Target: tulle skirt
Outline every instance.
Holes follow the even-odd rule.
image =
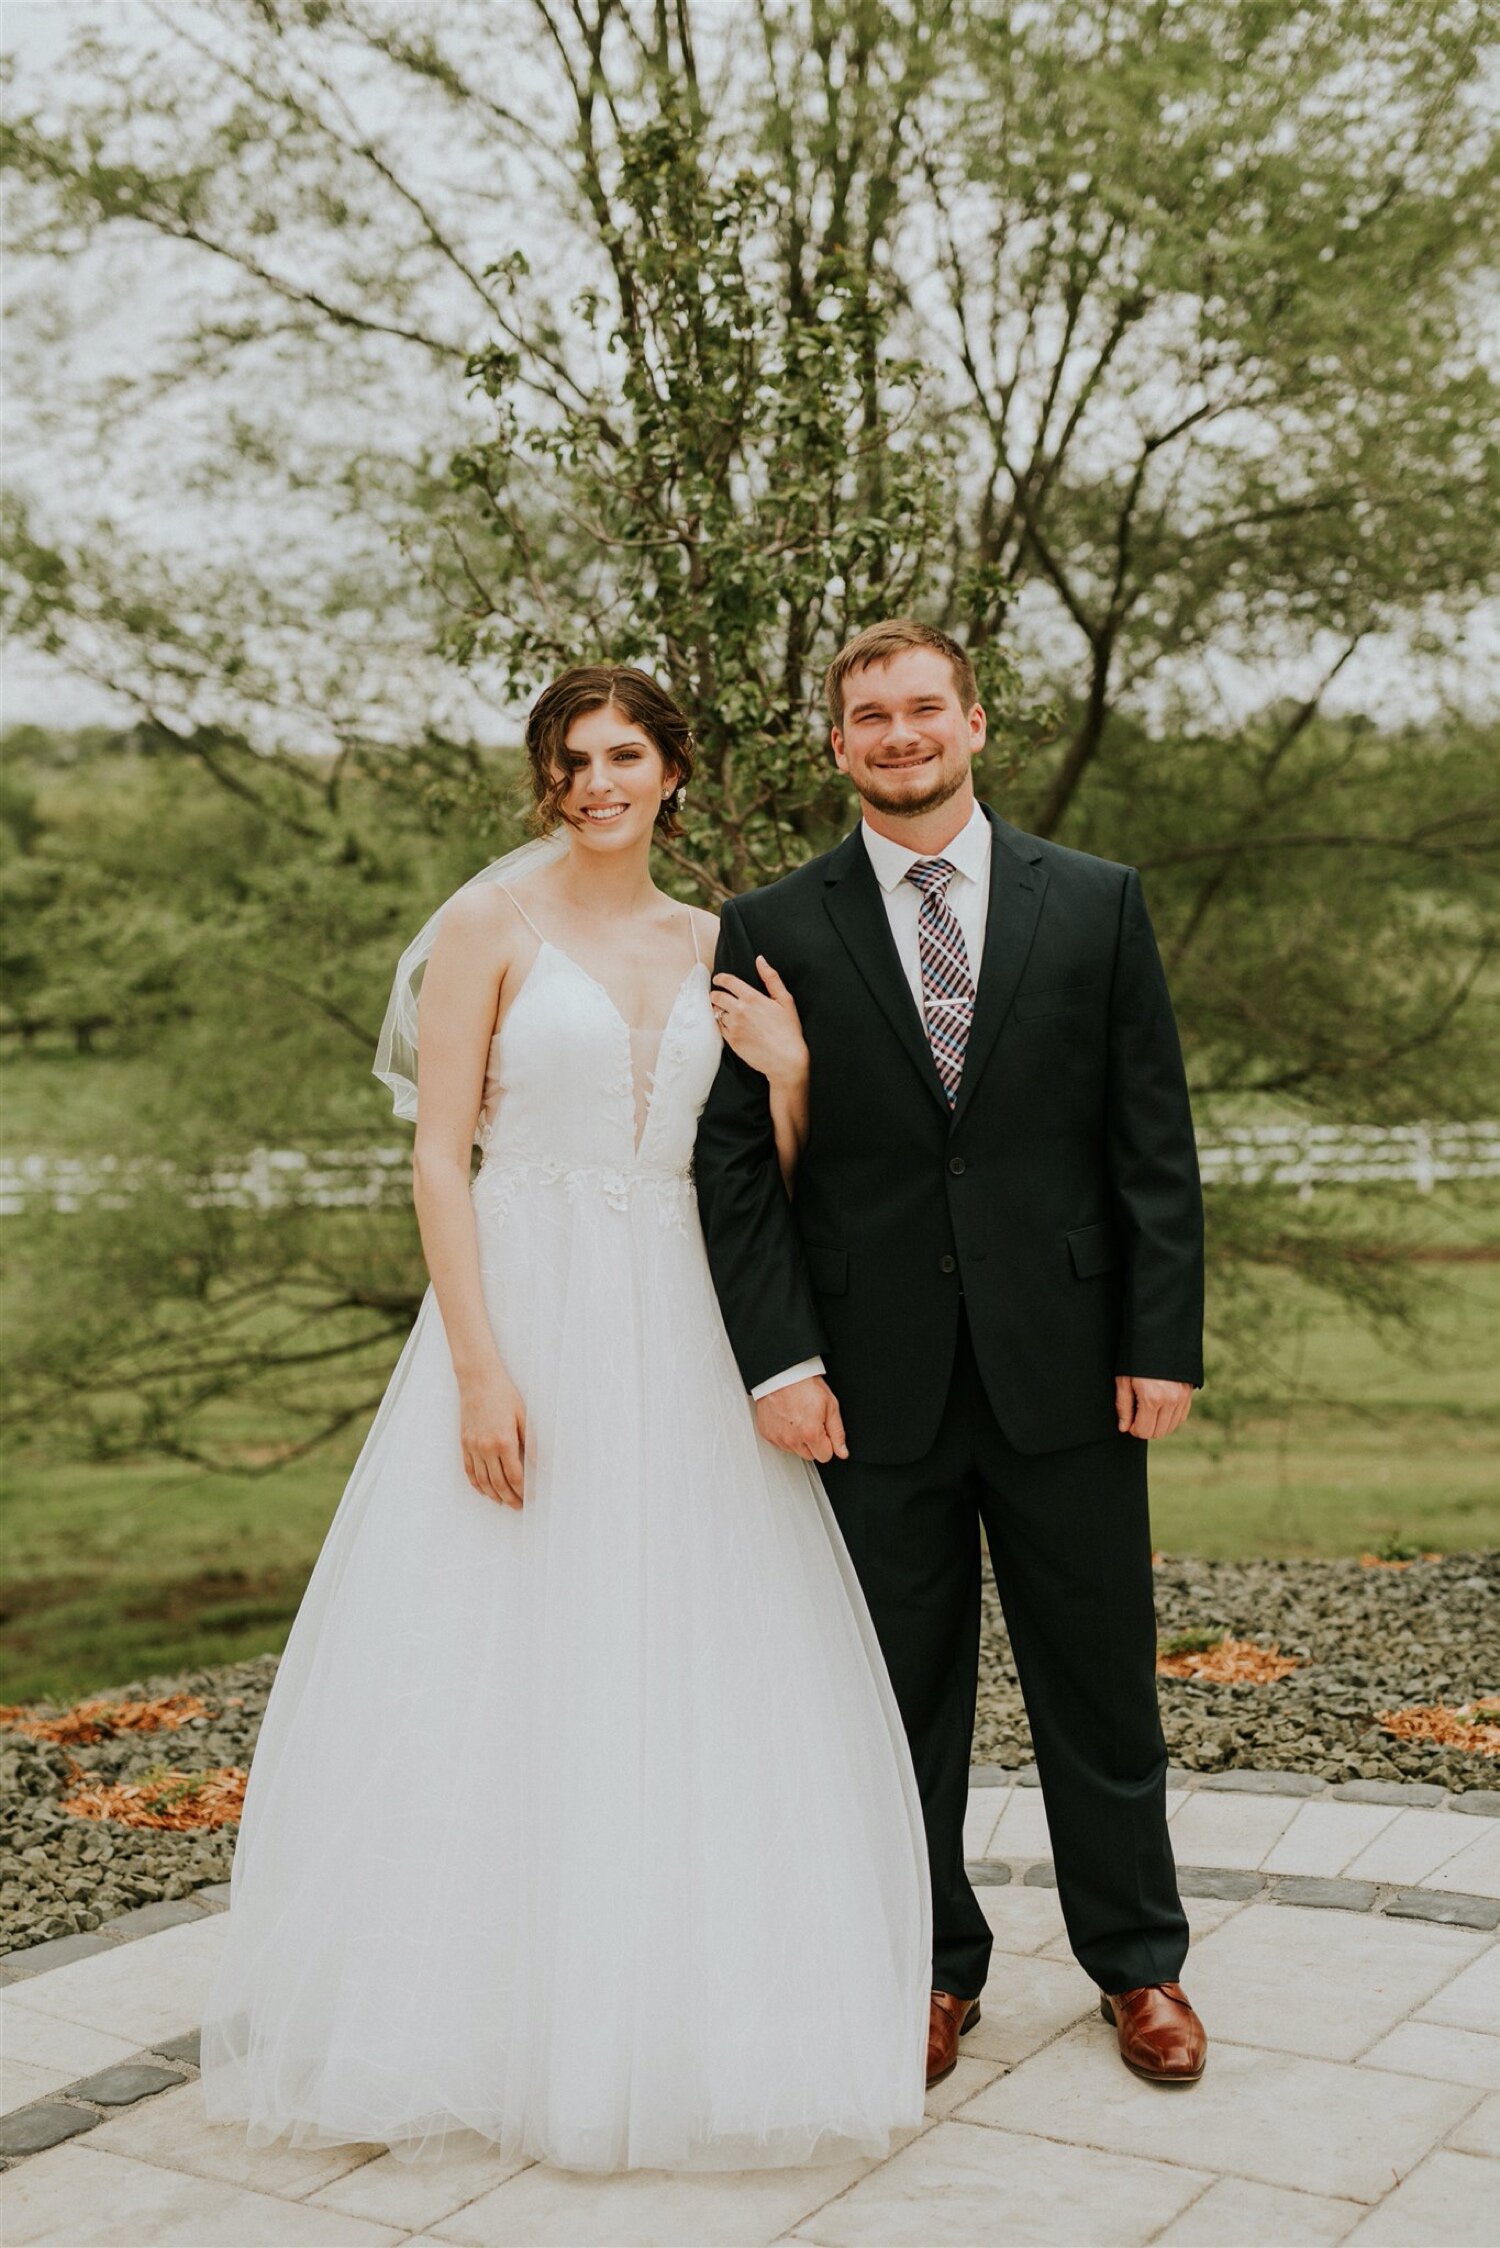
[[[713,1294],[689,1183],[669,1174],[587,1186],[520,1165],[484,1170],[474,1188],[486,1298],[500,1347],[528,1406],[526,1505],[518,1514],[476,1494],[461,1470],[457,1388],[440,1314],[429,1290],[330,1528],[278,1671],[249,1779],[223,1952],[202,2031],[202,2083],[209,2118],[246,2121],[248,2145],[377,2142],[412,2160],[486,2142],[508,2156],[581,2169],[751,2167],[876,2155],[922,2114],[930,1933],[925,1844],[908,1751],[862,1595],[816,1474],[758,1438]]]

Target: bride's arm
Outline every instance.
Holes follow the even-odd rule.
[[[764,956],[757,956],[756,968],[765,986],[764,991],[727,972],[714,976],[714,1006],[725,1041],[740,1058],[767,1078],[777,1158],[785,1188],[790,1197],[799,1160],[808,1136],[810,1061],[795,1002],[779,975]]]
[[[509,905],[490,890],[457,897],[443,915],[425,970],[418,1003],[418,1112],[413,1161],[413,1198],[424,1253],[458,1381],[464,1469],[475,1490],[514,1507],[522,1503],[524,1407],[497,1348],[482,1289],[477,1238],[470,1188],[470,1157],[483,1090],[486,1061],[513,940]]]
[[[808,1122],[807,1082],[805,1076],[787,1084],[773,1077],[770,1087],[770,1104],[778,1163],[788,1197],[792,1194],[797,1168],[807,1138]]]

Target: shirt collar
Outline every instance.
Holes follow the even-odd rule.
[[[958,873],[978,883],[984,880],[991,852],[990,825],[977,799],[968,822],[939,855],[949,861]],[[861,821],[861,836],[878,881],[885,892],[894,892],[918,859],[934,855],[913,851],[876,832],[866,821]]]

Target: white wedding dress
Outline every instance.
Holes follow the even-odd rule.
[[[477,1495],[461,1467],[458,1391],[441,1318],[430,1288],[326,1537],[274,1683],[247,1789],[223,1953],[202,2027],[202,2084],[209,2119],[245,2121],[248,2145],[382,2142],[407,2159],[488,2141],[507,2155],[582,2169],[751,2167],[884,2154],[890,2131],[921,2119],[930,1967],[926,1849],[907,1747],[863,1597],[816,1474],[759,1440],[712,1289],[689,1171],[696,1123],[720,1054],[705,962],[687,971],[660,1031],[632,1032],[601,982],[545,938],[491,1048],[473,1198],[486,1300],[501,1352],[529,1412],[524,1510]]]

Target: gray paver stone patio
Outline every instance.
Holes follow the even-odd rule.
[[[1500,1944],[1491,1943],[1480,1950],[1474,1960],[1420,2008],[1419,2018],[1463,2028],[1500,2033]]]
[[[203,1916],[195,1894],[191,1897],[158,1901],[133,1908],[116,1916],[105,1925],[110,1938],[127,1938],[153,1933],[167,1927],[197,1920]]]
[[[1315,1775],[1291,1771],[1237,1769],[1230,1771],[1197,1775],[1197,1785],[1203,1790],[1276,1795],[1286,1797],[1323,1795],[1326,1783]]]
[[[218,1899],[76,1946],[0,1991],[8,2123],[18,2147],[0,2181],[0,2236],[9,2248],[355,2248],[634,2248],[760,2248],[793,2240],[818,2248],[882,2242],[991,2248],[1056,2241],[1070,2248],[1297,2248],[1344,2241],[1500,2246],[1500,1899],[1457,1891],[1455,1867],[1487,1868],[1493,1826],[1440,1809],[1318,1792],[1199,1782],[1169,1796],[1173,1838],[1194,1938],[1184,1979],[1211,2032],[1210,2064],[1197,2087],[1168,2093],[1127,2073],[1065,1936],[1040,1797],[997,1768],[977,1774],[971,1810],[977,1893],[996,1940],[981,2022],[963,2040],[958,2068],[929,2097],[921,2129],[899,2134],[887,2160],[767,2171],[586,2177],[504,2159],[485,2147],[412,2166],[377,2146],[246,2149],[242,2126],[210,2124],[203,2113],[195,2024],[225,1929]],[[1429,1865],[1403,1886],[1344,1870],[1401,1829],[1390,1863]],[[1192,1862],[1217,1843],[1231,1862]]]
[[[184,2082],[181,2071],[147,2063],[130,2063],[113,2066],[70,2086],[70,2092],[73,2097],[106,2106],[122,2106]]]
[[[1273,1893],[1274,1901],[1281,1904],[1362,1912],[1374,1904],[1379,1892],[1376,1884],[1306,1875],[1285,1875],[1277,1880]]]
[[[1096,2237],[1100,2213],[1107,2210],[1111,2243],[1147,2243],[1212,2182],[1208,2173],[986,2129],[958,2120],[939,2124],[800,2227],[796,2239],[829,2248],[876,2242],[930,2248],[946,2243],[1004,2248],[1023,2243],[1054,2243],[1071,2248]]]
[[[398,2248],[406,2236],[399,2230],[111,2154],[86,2141],[57,2148],[0,2179],[0,2237],[12,2248],[152,2248]]]
[[[1190,1995],[1210,2030],[1243,2045],[1333,2060],[1353,2060],[1456,1977],[1479,1953],[1485,1939],[1464,1931],[1268,1903],[1251,1904],[1193,1948]]]
[[[7,2157],[31,2153],[48,2148],[92,2127],[94,2118],[85,2110],[61,2101],[38,2103],[0,2122],[0,2155]]]
[[[1381,1908],[1386,1916],[1413,1919],[1485,1931],[1500,1929],[1500,1901],[1474,1896],[1462,1896],[1426,1890],[1401,1891]]]
[[[1090,2020],[981,2093],[958,2112],[958,2119],[1096,2148],[1197,2167],[1325,2196],[1376,2202],[1434,2147],[1476,2102],[1471,2088],[1218,2041],[1202,2081],[1185,2092],[1165,2093],[1120,2069],[1108,2029]]]
[[[1360,2203],[1265,2186],[1238,2179],[1220,2179],[1158,2238],[1164,2248],[1260,2248],[1328,2248],[1344,2239],[1367,2212]]]
[[[1265,1886],[1259,1873],[1230,1868],[1178,1866],[1179,1889],[1183,1897],[1246,1899],[1259,1895]]]
[[[1500,2090],[1500,2036],[1416,2019],[1402,2022],[1361,2058],[1366,2065]]]
[[[1357,1779],[1334,1784],[1329,1793],[1337,1799],[1365,1804],[1384,1805],[1399,1809],[1417,1807],[1442,1807],[1450,1805],[1454,1799],[1440,1786],[1415,1782],[1394,1782],[1378,1780]]]
[[[1470,2113],[1445,2142],[1456,2150],[1486,2155],[1500,2160],[1500,2093],[1484,2101]]]
[[[1443,2148],[1434,2154],[1397,2187],[1382,2205],[1363,2220],[1349,2238],[1359,2248],[1374,2248],[1377,2243],[1390,2248],[1493,2248],[1500,2231],[1500,2162]]]

